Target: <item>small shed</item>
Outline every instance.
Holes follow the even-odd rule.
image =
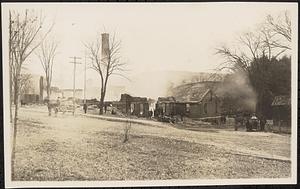
[[[278,96],[275,96],[275,97],[272,103],[273,116],[273,120],[275,125],[281,125],[290,126],[291,122],[291,99],[289,95],[282,95]]]

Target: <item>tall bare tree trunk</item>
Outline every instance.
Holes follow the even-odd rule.
[[[9,94],[10,98],[9,96],[10,106],[10,123],[14,122],[13,121],[12,110],[12,95],[13,97],[12,92],[12,68],[11,68],[13,63],[12,46],[12,26],[11,13],[9,10],[9,85],[10,89]]]
[[[47,75],[46,74],[47,84],[46,88],[47,90],[47,98],[50,99],[51,91],[51,86],[49,78],[50,79],[49,77],[51,76]]]
[[[13,97],[12,92],[12,72],[11,74],[12,70],[10,65],[9,70],[9,78],[10,76],[9,80],[10,90],[9,95],[10,93],[9,97],[10,105],[10,123],[13,123],[12,107],[12,99],[13,101],[12,95]]]
[[[92,69],[93,69],[98,72],[101,79],[101,90],[99,106],[99,115],[103,115],[103,107],[105,107],[104,99],[105,99],[107,85],[109,77],[114,74],[114,75],[118,75],[126,78],[125,76],[120,73],[117,72],[120,72],[125,71],[124,66],[127,64],[123,62],[120,62],[120,43],[122,42],[115,40],[115,36],[113,36],[112,41],[110,46],[109,41],[109,34],[107,33],[102,33],[101,36],[101,40],[97,39],[95,44],[93,43],[85,45],[90,52],[90,57],[92,61]],[[102,39],[102,46],[100,41],[101,41]],[[98,53],[101,51],[101,54]]]
[[[105,96],[105,92],[101,92],[100,102],[99,107],[100,108],[99,111],[99,115],[103,115],[104,100]]]
[[[14,112],[13,133],[12,151],[11,164],[12,179],[14,179],[15,175],[15,156],[16,144],[17,128],[18,114],[19,102],[18,104],[19,98],[19,94],[18,96],[19,90],[18,85],[19,85],[18,81],[18,77],[17,77],[14,82],[15,82],[14,89],[14,100],[15,108]]]
[[[47,79],[46,83],[47,81],[46,88],[48,102],[47,106],[48,110],[48,115],[51,116],[51,113],[52,109],[51,111],[50,100],[50,87],[49,80],[49,76],[46,75],[46,81]]]

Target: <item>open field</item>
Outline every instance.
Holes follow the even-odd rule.
[[[60,114],[56,117],[48,117],[46,112],[31,111],[21,108],[17,140],[15,174],[14,180],[20,180],[24,181],[31,180],[49,181],[60,180],[137,180],[160,179],[199,179],[222,178],[281,178],[290,177],[291,172],[290,153],[290,135],[283,135],[268,133],[236,131],[217,129],[194,129],[166,124],[148,125],[132,124],[129,135],[129,141],[123,144],[124,130],[126,123],[109,121],[78,116],[74,117],[69,114],[64,115]]]

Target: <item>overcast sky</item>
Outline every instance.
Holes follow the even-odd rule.
[[[267,14],[276,14],[285,10],[291,9],[296,10],[294,5],[283,3],[198,3],[186,4],[182,3],[178,4],[145,3],[141,4],[107,4],[66,4],[44,4],[19,4],[15,3],[2,6],[4,15],[8,15],[8,8],[18,10],[29,9],[42,10],[47,17],[49,25],[51,20],[55,19],[55,27],[50,36],[59,42],[58,54],[55,60],[55,72],[53,78],[54,85],[65,88],[72,88],[73,66],[69,57],[74,56],[82,57],[81,63],[84,63],[84,47],[82,42],[86,42],[92,40],[103,31],[110,32],[115,32],[118,39],[122,40],[122,57],[130,66],[131,74],[139,73],[145,71],[172,70],[202,72],[210,72],[223,60],[214,54],[215,48],[224,43],[229,43],[234,40],[237,34],[252,29],[258,24],[264,20]],[[33,54],[28,62],[27,66],[30,71],[37,74],[43,74],[42,66]],[[78,66],[77,75],[77,80],[78,86],[82,86],[84,64]],[[99,77],[92,70],[88,70],[88,78]],[[121,79],[113,78],[112,83],[118,83]]]

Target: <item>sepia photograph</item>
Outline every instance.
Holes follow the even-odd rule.
[[[244,2],[201,2],[195,3],[2,3],[2,48],[5,176],[5,187],[64,187],[163,186],[242,185],[257,184],[297,184],[297,111],[298,61],[298,3]]]

